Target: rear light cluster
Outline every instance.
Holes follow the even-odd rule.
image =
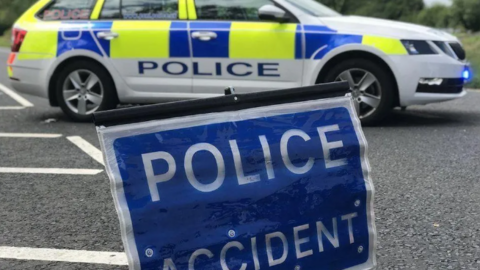
[[[27,31],[22,29],[14,28],[12,31],[12,44],[11,51],[17,53],[15,52],[19,52],[24,40],[26,35],[27,35]]]

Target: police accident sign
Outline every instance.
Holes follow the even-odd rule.
[[[366,155],[367,145],[350,98],[342,97],[260,107],[235,111],[204,114],[109,127],[98,127],[99,134],[122,231],[122,235],[131,269],[153,269],[172,270],[217,269],[221,270],[300,269],[304,270],[323,269],[372,269],[375,265],[375,246],[376,236],[373,212],[373,186],[369,175],[370,169]]]

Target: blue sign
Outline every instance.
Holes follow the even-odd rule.
[[[369,176],[369,166],[365,154],[366,147],[360,125],[348,98],[336,98],[228,112],[192,116],[134,124],[118,127],[99,129],[103,149],[108,161],[107,168],[112,182],[113,192],[122,227],[122,234],[131,267],[135,269],[189,270],[199,269],[203,270],[318,269],[371,269],[375,263],[375,233],[373,215],[372,185]]]

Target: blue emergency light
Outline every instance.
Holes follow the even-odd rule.
[[[465,67],[465,68],[462,74],[463,80],[464,78],[467,82],[468,81],[470,80],[472,76],[471,71],[468,67]]]

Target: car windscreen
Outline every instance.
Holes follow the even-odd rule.
[[[285,1],[301,10],[306,13],[313,16],[320,17],[331,17],[342,16],[341,14],[313,0],[285,0]]]

